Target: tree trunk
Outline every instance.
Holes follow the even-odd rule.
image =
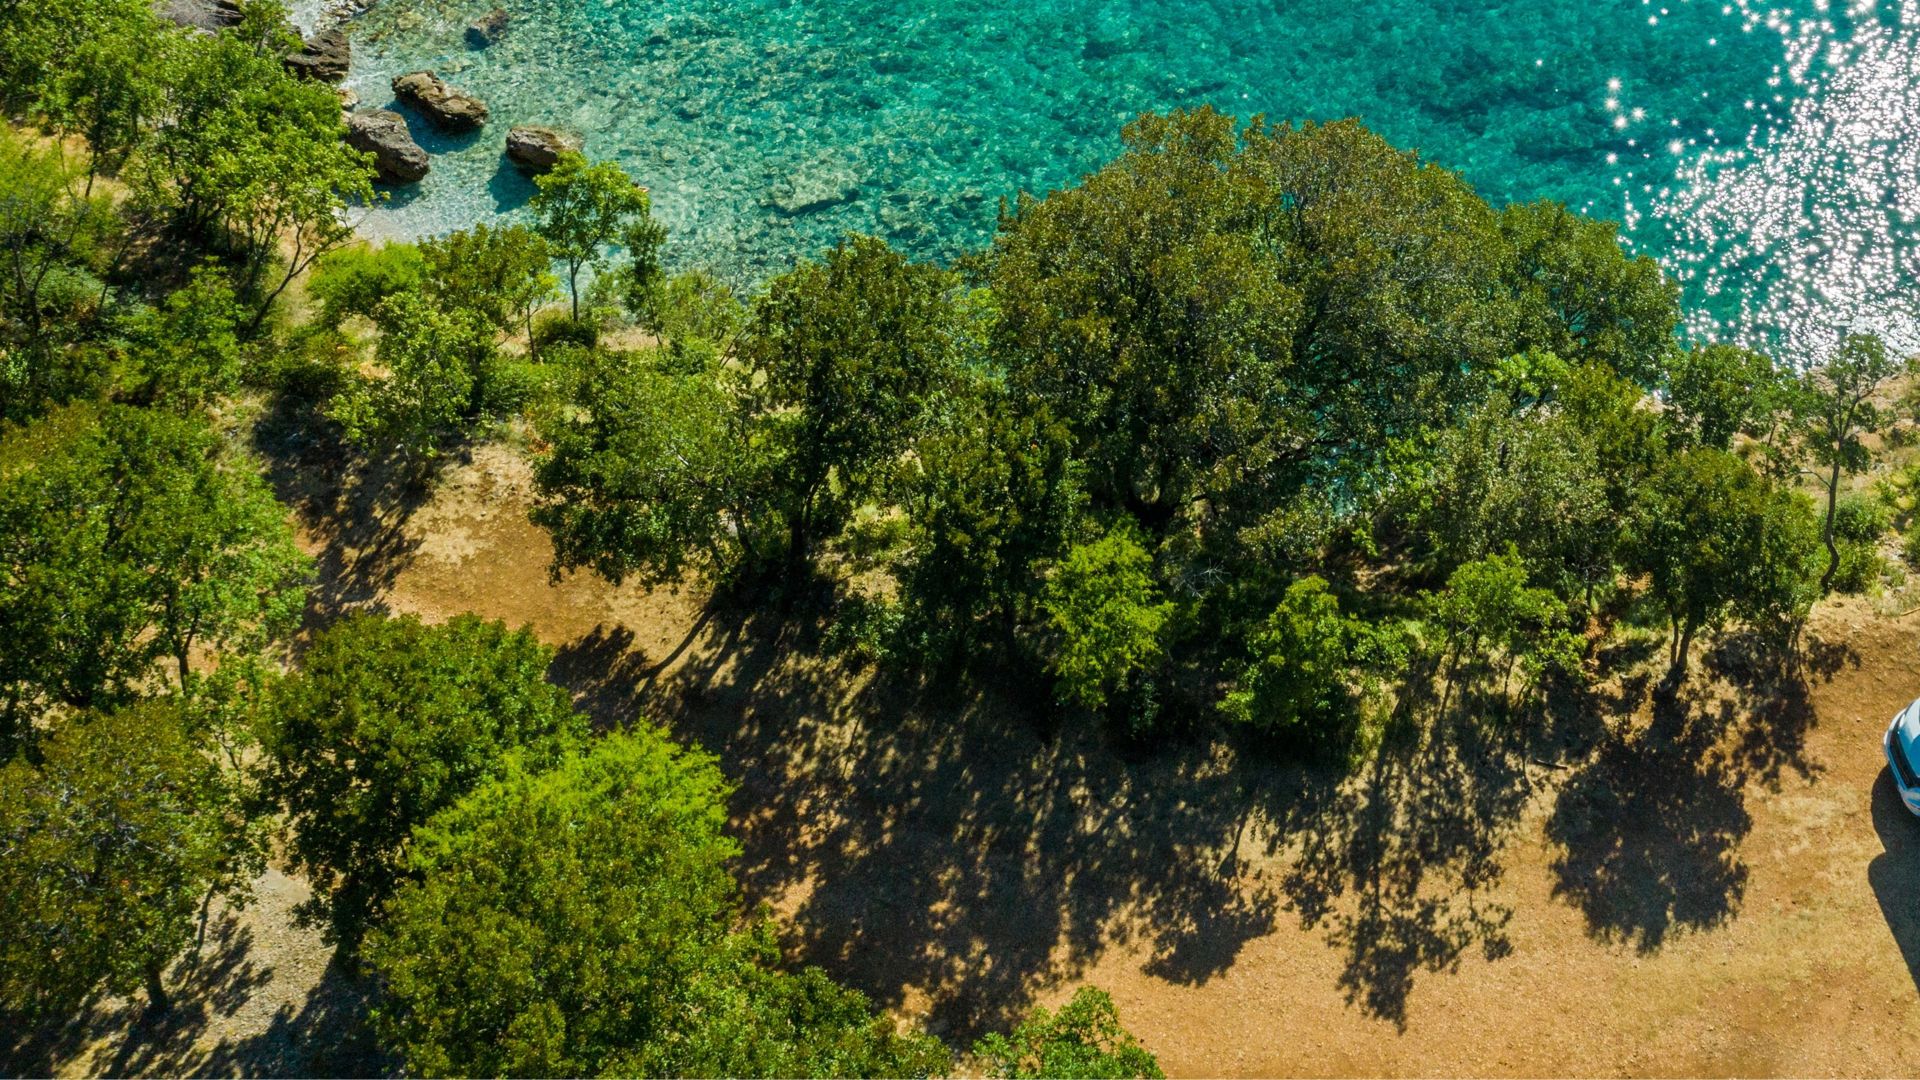
[[[576,321],[579,319],[577,277],[579,268],[578,264],[569,264],[569,287],[571,303],[571,318]]]
[[[1828,493],[1824,531],[1824,540],[1829,556],[1829,564],[1820,581],[1820,591],[1823,596],[1829,593],[1838,568],[1839,556],[1835,535],[1835,524],[1837,501],[1837,492],[1841,471],[1840,459],[1837,453],[1827,484]]]
[[[148,998],[147,1010],[148,1016],[162,1016],[171,1011],[172,1005],[170,998],[165,989],[161,979],[162,965],[158,963],[150,963],[146,969],[146,990]]]

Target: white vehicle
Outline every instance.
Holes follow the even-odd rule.
[[[1900,799],[1910,812],[1920,815],[1920,700],[1916,700],[1894,717],[1883,739],[1883,746]]]

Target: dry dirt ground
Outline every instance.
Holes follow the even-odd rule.
[[[1110,989],[1126,1022],[1173,1075],[1402,1074],[1920,1074],[1920,825],[1893,798],[1878,742],[1887,717],[1920,692],[1920,615],[1878,614],[1862,601],[1823,605],[1813,621],[1810,689],[1784,695],[1721,681],[1722,691],[1660,705],[1640,678],[1519,733],[1469,728],[1389,734],[1378,762],[1344,785],[1214,743],[1129,755],[1072,726],[1057,732],[997,702],[885,681],[812,658],[807,628],[736,615],[695,595],[547,577],[548,542],[525,518],[527,465],[504,446],[484,446],[445,469],[430,499],[402,500],[334,486],[292,444],[266,446],[323,571],[313,619],[367,606],[439,619],[467,610],[529,626],[560,650],[554,673],[603,724],[651,714],[718,753],[735,781],[742,880],[786,919],[794,957],[823,965],[905,1019],[960,1043],[1035,1003],[1058,1003],[1085,981]],[[365,1002],[313,937],[286,922],[303,885],[276,872],[262,883],[262,902],[217,930],[176,1020],[157,1030],[134,1023],[125,1004],[106,1004],[58,1054],[59,1071],[279,1073],[380,1069],[359,1021]],[[1730,646],[1706,657],[1697,685],[1740,665]]]

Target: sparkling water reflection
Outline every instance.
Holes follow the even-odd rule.
[[[1913,284],[1914,215],[1920,192],[1920,74],[1912,4],[1677,0],[1529,0],[384,0],[360,21],[354,87],[369,104],[385,104],[392,74],[428,66],[490,100],[496,126],[463,142],[418,132],[436,156],[434,175],[371,214],[373,231],[416,236],[519,211],[531,188],[499,159],[508,123],[552,123],[581,131],[595,156],[617,158],[651,187],[674,236],[670,257],[750,284],[851,229],[881,234],[922,257],[948,258],[990,237],[1000,196],[1064,185],[1115,152],[1119,124],[1140,111],[1211,102],[1230,112],[1296,119],[1359,115],[1388,137],[1460,170],[1494,201],[1551,198],[1628,224],[1628,243],[1663,259],[1687,286],[1699,331],[1773,342],[1804,358],[1852,324],[1882,327],[1920,348],[1903,300]],[[503,41],[471,52],[462,30],[499,2],[514,18]]]

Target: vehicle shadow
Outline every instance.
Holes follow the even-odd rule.
[[[1872,820],[1884,850],[1870,862],[1867,872],[1869,882],[1915,986],[1920,992],[1920,821],[1903,806],[1888,769],[1882,768],[1873,785],[1871,796]]]

